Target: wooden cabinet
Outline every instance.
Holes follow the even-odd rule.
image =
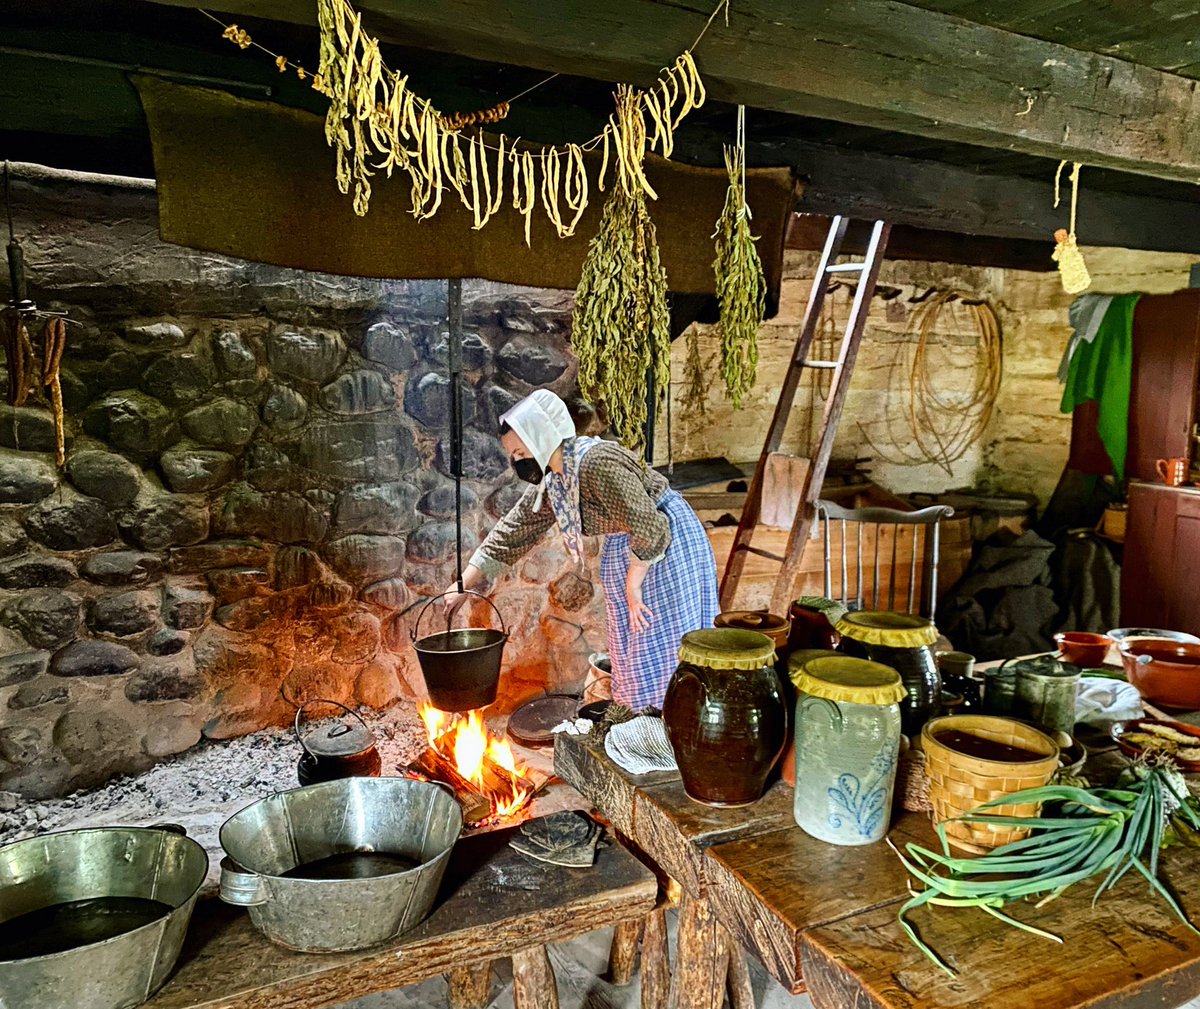
[[[1161,484],[1134,482],[1129,487],[1127,536],[1125,541],[1121,593],[1121,621],[1123,625],[1165,628],[1200,634],[1200,487],[1171,488]]]

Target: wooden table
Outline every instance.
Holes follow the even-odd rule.
[[[601,749],[579,738],[560,735],[556,743],[555,768],[683,888],[677,962],[672,980],[671,1009],[721,1009],[725,985],[725,937],[731,935],[793,993],[807,990],[817,1009],[932,1009],[940,1007],[992,1006],[1007,1009],[1106,1009],[1113,1006],[1172,1007],[1200,994],[1200,936],[1188,930],[1143,881],[1131,873],[1093,909],[1091,885],[1083,883],[1041,909],[1021,904],[1014,914],[1064,937],[1063,945],[1022,932],[977,910],[920,909],[911,916],[919,931],[959,973],[951,979],[928,962],[902,932],[896,915],[907,895],[907,875],[885,843],[846,848],[817,841],[793,824],[790,788],[777,783],[758,804],[740,809],[716,810],[688,800],[675,773],[635,777],[619,769]],[[1174,848],[1162,853],[1161,871],[1200,924],[1200,850]],[[895,820],[889,835],[899,847],[910,840],[936,847],[936,837],[925,814],[904,813]]]
[[[176,970],[164,988],[144,1005],[144,1009],[317,1009],[450,973],[452,1006],[486,1005],[490,961],[505,957],[513,958],[514,1000],[519,1009],[557,1009],[557,993],[544,945],[573,938],[592,930],[647,917],[656,906],[659,885],[653,873],[616,842],[600,846],[592,868],[572,869],[532,861],[506,846],[511,830],[461,840],[452,853],[435,910],[423,923],[391,944],[362,951],[328,954],[297,953],[271,943],[253,927],[246,912],[212,899],[198,903]]]

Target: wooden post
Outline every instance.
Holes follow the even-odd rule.
[[[666,1009],[668,1000],[671,974],[665,907],[655,909],[645,920],[641,962],[641,1009]]]
[[[537,946],[516,953],[512,956],[514,1009],[560,1009],[555,977],[545,946]]]
[[[718,926],[724,938],[724,945],[727,951],[727,985],[731,1009],[755,1009],[755,998],[751,982],[745,951],[741,944],[723,926]]]
[[[643,922],[635,920],[618,923],[615,927],[610,952],[608,975],[609,982],[616,986],[624,986],[630,983],[634,974],[639,942]]]
[[[491,970],[491,961],[485,961],[481,963],[452,970],[448,976],[450,1009],[484,1009],[490,1000]]]
[[[718,924],[706,899],[696,897],[685,891],[680,908],[676,958],[671,979],[668,1009],[722,1009],[724,1000],[725,974],[728,957],[721,945]]]

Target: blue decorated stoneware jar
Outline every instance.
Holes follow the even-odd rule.
[[[794,680],[799,691],[796,709],[794,818],[800,827],[816,838],[840,845],[865,845],[880,840],[888,831],[901,733],[900,700],[907,696],[899,673],[886,665],[850,657],[818,657],[805,664]]]

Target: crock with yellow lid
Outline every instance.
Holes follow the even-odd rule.
[[[936,714],[940,703],[941,683],[934,647],[940,636],[932,621],[914,614],[883,611],[857,611],[845,613],[837,622],[836,628],[841,637],[841,650],[891,667],[899,672],[908,696],[900,706],[904,732],[914,738],[925,722]]]
[[[886,834],[889,824],[901,731],[899,703],[907,695],[898,671],[879,663],[842,655],[814,657],[795,672],[794,681],[798,690],[795,727],[795,771],[794,814],[797,825],[816,838],[840,845],[861,845],[876,842]]]
[[[787,707],[775,666],[775,644],[768,636],[752,631],[723,628],[688,632],[681,641],[678,666],[668,686],[663,706],[663,717],[679,768],[685,791],[694,800],[708,805],[727,806],[749,804],[762,796],[769,773],[783,749],[787,725]]]

